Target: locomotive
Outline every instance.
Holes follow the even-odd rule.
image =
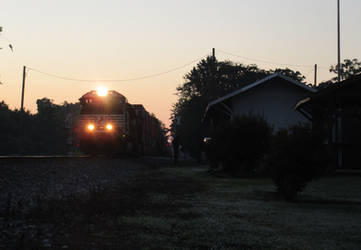
[[[133,105],[129,103],[126,97],[114,90],[109,91],[100,89],[100,90],[93,90],[83,95],[80,99],[81,108],[76,127],[77,140],[80,150],[85,153],[93,155],[100,154],[112,155],[117,154],[127,154],[138,155],[155,153],[155,146],[160,136],[156,126],[160,122],[155,117],[150,115],[141,104],[137,104]]]

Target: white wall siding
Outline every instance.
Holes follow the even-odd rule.
[[[281,128],[287,128],[300,122],[309,122],[300,113],[294,110],[294,107],[297,102],[309,95],[308,91],[299,87],[288,83],[282,80],[278,80],[272,81],[263,84],[238,95],[233,97],[231,101],[234,115],[246,115],[250,113],[261,115],[277,130]]]

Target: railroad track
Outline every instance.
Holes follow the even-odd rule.
[[[0,165],[2,161],[3,162],[15,162],[19,161],[20,162],[40,161],[47,160],[74,160],[94,158],[102,159],[113,159],[106,156],[101,155],[97,156],[83,155],[13,155],[11,156],[0,156]],[[140,157],[134,157],[123,155],[125,156],[114,157],[113,160],[120,159],[133,159],[138,162],[153,165],[163,165],[172,164],[173,162],[171,158],[167,157],[144,156]]]
[[[126,161],[130,160],[130,161],[146,165],[150,167],[169,166],[174,166],[173,158],[167,157],[147,156],[135,157],[123,155],[118,157],[110,158],[106,156],[101,155],[97,156],[83,155],[27,155],[25,156],[0,156],[0,166],[10,164],[26,164],[34,162],[66,162],[88,160],[88,161],[97,160],[105,160],[109,162]],[[177,164],[179,166],[190,166],[198,163],[194,160],[190,160],[180,159]]]
[[[88,158],[91,156],[85,155],[16,155],[12,156],[0,156],[0,160],[5,159],[3,160],[10,159],[28,159],[26,160],[33,159],[63,159],[82,158]]]

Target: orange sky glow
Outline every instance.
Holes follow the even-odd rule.
[[[256,63],[260,68],[271,69],[283,66],[276,63],[302,65],[291,69],[298,70],[307,77],[308,82],[313,83],[313,65],[317,63],[319,67],[318,81],[327,80],[334,76],[328,72],[329,66],[335,64],[337,59],[336,20],[336,1],[322,0],[318,1],[254,0],[238,1],[234,0],[216,1],[165,1],[161,0],[149,1],[87,1],[83,0],[75,1],[15,0],[2,3],[2,17],[0,25],[4,28],[0,35],[0,83],[0,101],[4,100],[12,108],[20,108],[22,73],[23,64],[28,67],[26,81],[25,108],[36,113],[36,100],[45,97],[53,99],[55,103],[75,102],[85,93],[101,85],[121,93],[133,104],[143,104],[148,111],[155,114],[168,127],[171,107],[177,101],[176,87],[184,83],[184,75],[196,65],[196,61],[211,54],[212,47],[216,48],[217,60],[229,60],[239,63],[249,64]],[[361,23],[361,2],[357,0],[349,0],[341,2],[342,58],[361,58],[361,33],[354,30],[354,23]],[[69,78],[83,79],[88,81],[75,81],[56,78],[31,69]],[[156,74],[180,67],[166,74]],[[256,60],[270,61],[275,64],[263,63]],[[241,57],[232,56],[221,51],[232,53]],[[9,42],[13,45],[14,52],[8,46]],[[99,81],[116,79],[122,81]],[[135,80],[150,75],[155,76]]]

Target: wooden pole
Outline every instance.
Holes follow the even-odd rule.
[[[22,87],[21,103],[21,107],[20,110],[23,111],[24,111],[24,98],[25,86],[26,70],[26,66],[23,66],[23,72]]]
[[[21,101],[20,116],[20,121],[18,135],[18,152],[19,154],[23,154],[24,152],[23,153],[24,146],[23,148],[24,136],[23,127],[24,111],[24,96],[25,88],[26,70],[26,66],[23,66],[23,70],[22,89]]]
[[[318,86],[317,85],[317,64],[315,64],[314,73],[314,87]]]

